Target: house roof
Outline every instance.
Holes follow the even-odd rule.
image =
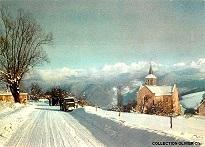
[[[158,78],[153,74],[150,74],[145,77],[147,79],[153,78],[154,79]]]
[[[201,106],[201,105],[205,103],[205,100],[202,100],[199,105],[194,108],[197,109]]]
[[[188,94],[181,97],[181,101],[180,101],[184,108],[188,109],[192,108],[196,109],[200,104],[201,103],[203,98],[203,93],[204,95],[205,91],[200,91],[202,92],[197,92]]]
[[[172,95],[172,93],[175,87],[175,85],[173,86],[158,86],[154,85],[150,86],[151,85],[146,85],[146,86],[151,92],[155,94],[155,96],[170,95]]]

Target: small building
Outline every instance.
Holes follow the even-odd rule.
[[[13,96],[11,92],[4,92],[0,93],[0,101],[10,102],[14,102],[14,100]],[[20,98],[20,103],[27,103],[28,97],[28,93],[20,93],[19,100]]]
[[[11,93],[9,92],[1,92],[0,95],[0,101],[10,102],[14,102],[14,99]]]
[[[152,66],[150,65],[149,73],[145,78],[145,84],[141,85],[138,91],[137,96],[137,100],[136,111],[142,113],[150,114],[165,115],[179,115],[180,113],[180,109],[179,94],[178,89],[175,84],[172,86],[168,86],[162,85],[164,86],[158,86],[157,83],[157,78],[153,73]]]
[[[27,103],[28,99],[28,93],[20,93],[19,100],[20,98],[20,103]]]
[[[205,100],[203,100],[197,108],[198,115],[200,115],[205,116]]]

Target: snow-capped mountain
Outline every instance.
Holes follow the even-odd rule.
[[[132,101],[136,99],[136,93],[140,84],[144,83],[144,77],[148,74],[144,71],[140,71],[129,73],[129,72],[110,75],[104,74],[100,76],[86,75],[79,75],[65,76],[64,78],[56,79],[52,79],[46,80],[37,72],[33,74],[26,78],[23,82],[28,92],[31,83],[34,82],[38,83],[45,90],[50,88],[54,86],[60,86],[64,89],[70,89],[72,93],[78,96],[85,94],[86,98],[93,104],[105,107],[107,106],[116,104],[116,100],[117,98],[116,93],[116,89],[118,86],[122,86],[122,92],[124,104]],[[164,73],[164,72],[160,71],[156,71],[155,75],[158,77],[158,85],[172,85],[176,83],[180,91],[180,94],[183,95],[190,93],[197,92],[205,90],[205,77],[203,73],[199,69],[189,68],[177,70]]]

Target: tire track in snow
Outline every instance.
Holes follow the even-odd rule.
[[[57,127],[57,129],[59,133],[60,137],[62,141],[62,143],[60,142],[61,143],[60,146],[65,147],[67,143],[67,146],[69,143],[69,146],[75,145],[74,144],[72,141],[70,133],[68,133],[67,134],[66,129],[69,129],[67,127],[63,128],[58,127],[61,126],[62,126],[62,122],[62,120],[60,120],[61,122],[59,123],[60,122],[55,122],[55,123]],[[61,125],[59,125],[60,123],[61,123]],[[60,118],[57,119],[59,120]]]
[[[55,119],[52,120],[52,116],[51,118],[50,116],[51,121],[49,122],[53,122],[49,124],[51,125],[51,130],[53,133],[54,138],[53,136],[53,138],[55,142],[56,147],[61,146],[59,147],[71,146],[70,139],[70,137],[69,139],[67,135],[66,137],[68,138],[65,138],[62,134],[62,132],[65,132],[65,128],[60,130],[59,127],[60,126],[62,125],[62,122],[56,122],[60,119],[59,116],[60,116],[59,113],[61,112],[58,112],[58,113],[54,115],[54,114],[51,114],[51,112],[47,112],[49,113],[49,116],[53,115],[55,116]],[[56,140],[58,140],[58,144],[57,146]],[[53,128],[55,127],[55,130],[52,129]],[[54,113],[56,113],[55,111]]]
[[[53,134],[49,132],[51,131],[46,132],[46,129],[49,130],[47,126],[44,124],[47,124],[48,117],[46,117],[46,112],[42,112],[45,110],[35,110],[30,116],[26,122],[14,133],[9,141],[5,146],[9,147],[13,146],[18,147],[25,147],[29,146],[30,147],[34,146],[43,147],[45,146],[45,141],[43,140],[47,140],[45,136],[49,133],[49,134]],[[46,120],[46,121],[43,120],[47,119]]]
[[[31,113],[31,114],[25,122],[19,128],[12,136],[5,146],[6,147],[62,147],[93,147],[97,146],[99,147],[104,146],[101,142],[96,139],[93,135],[72,116],[68,113],[63,112],[61,111],[57,111],[59,107],[39,106]]]
[[[28,130],[32,131],[34,128],[35,127],[31,124],[35,124],[37,123],[37,119],[36,119],[38,114],[34,115],[34,113],[33,113],[30,115],[34,118],[32,119],[30,119],[26,120],[24,124],[14,133],[9,141],[5,146],[9,147],[13,146],[12,147],[22,146],[22,144],[21,144],[23,141],[26,142],[25,145],[28,146],[29,140],[31,136],[27,135],[27,130]]]

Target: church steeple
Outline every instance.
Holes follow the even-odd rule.
[[[149,73],[145,78],[145,84],[148,85],[156,85],[157,79],[157,78],[153,73],[153,71],[151,63],[150,64]]]
[[[153,74],[153,71],[151,63],[150,62],[149,74]]]

